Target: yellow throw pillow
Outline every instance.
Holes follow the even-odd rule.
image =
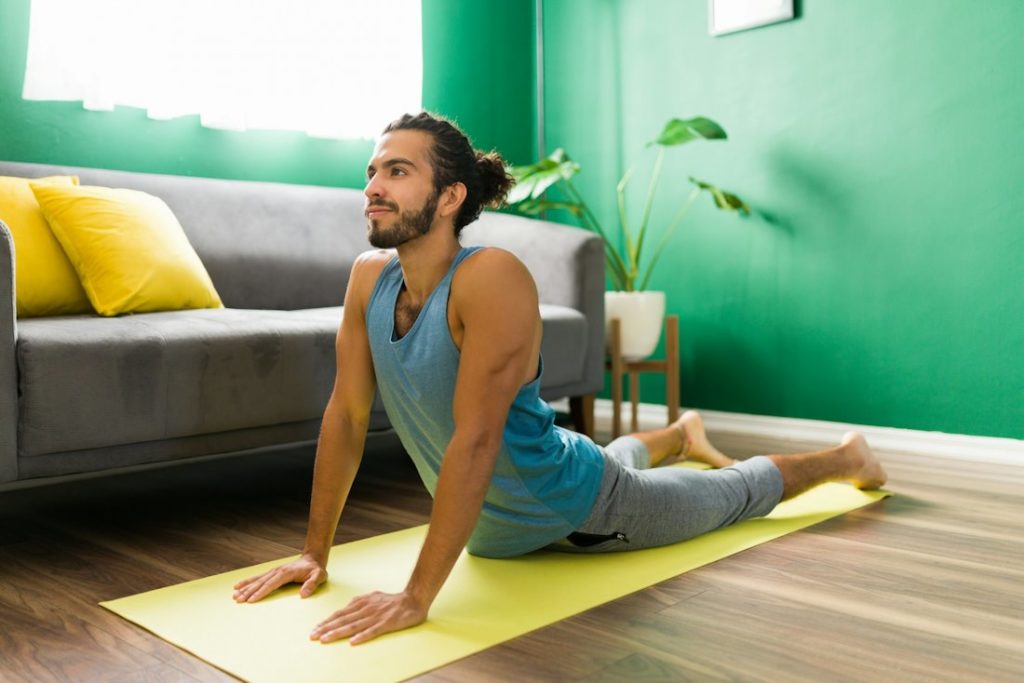
[[[68,187],[79,184],[77,176],[54,176],[36,179],[0,176],[0,218],[11,230],[15,247],[15,278],[17,317],[30,317],[69,314],[92,313],[92,308],[75,270],[51,231],[30,187],[30,182],[46,185],[59,185]]]
[[[91,186],[63,187],[33,183],[31,187],[50,226],[78,274],[89,300],[100,315],[111,316],[127,313],[198,308],[220,308],[222,304],[210,278],[171,210],[161,199],[140,191]]]

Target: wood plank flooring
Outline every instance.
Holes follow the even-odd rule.
[[[693,571],[422,676],[422,681],[1024,681],[1024,468],[882,452],[895,497]],[[230,681],[236,679],[100,608],[96,603],[292,554],[300,550],[305,526],[313,454],[307,450],[233,458],[0,493],[0,681]],[[370,448],[335,540],[346,542],[426,522],[431,502],[395,440],[381,438]],[[727,434],[711,435],[717,444],[732,454],[813,450],[820,444],[754,442]]]

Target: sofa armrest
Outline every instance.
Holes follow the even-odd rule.
[[[16,350],[16,321],[14,244],[12,235],[7,225],[0,221],[0,482],[15,481],[18,475],[17,456],[18,408],[18,380]]]
[[[507,214],[484,212],[479,220],[465,228],[461,241],[466,246],[479,245],[496,246],[514,253],[529,269],[537,284],[541,303],[571,307],[583,313],[587,320],[588,338],[580,395],[601,391],[604,383],[605,327],[604,314],[605,268],[603,242],[596,234],[579,228]]]

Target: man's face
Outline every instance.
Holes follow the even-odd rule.
[[[429,134],[420,131],[400,130],[385,134],[376,146],[367,168],[367,184],[364,191],[366,197],[365,212],[368,222],[368,240],[376,248],[390,248],[398,246],[428,233],[434,221],[439,193],[434,191],[429,151],[432,140]]]

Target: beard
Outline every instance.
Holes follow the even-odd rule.
[[[439,198],[439,192],[434,191],[419,211],[411,212],[399,211],[396,219],[390,228],[382,228],[380,220],[368,219],[368,240],[373,247],[385,249],[396,247],[428,233],[431,227]],[[394,211],[398,210],[398,205],[381,201],[370,204],[384,206]]]

